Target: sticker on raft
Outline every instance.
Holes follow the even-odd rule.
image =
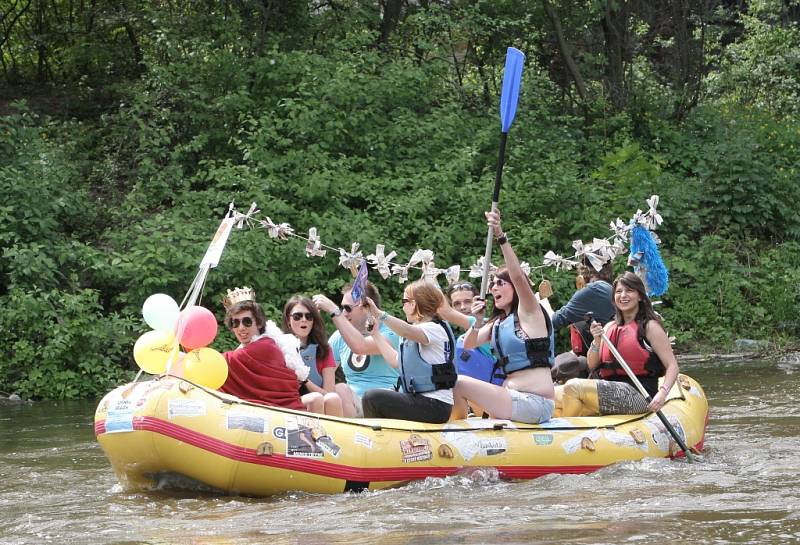
[[[105,422],[105,432],[109,433],[128,432],[133,431],[133,417],[134,409],[132,401],[124,399],[119,399],[111,402]]]
[[[646,453],[650,448],[644,439],[641,443],[637,442],[635,437],[631,433],[625,434],[612,430],[604,430],[603,434],[608,441],[615,445],[623,447],[636,448]],[[640,430],[632,430],[636,432]]]
[[[564,441],[562,445],[567,454],[573,454],[581,450],[584,443],[584,439],[589,439],[595,445],[600,437],[600,430],[594,429],[587,432],[570,438]]]
[[[411,434],[407,440],[400,440],[400,446],[403,463],[408,463],[431,460],[432,458],[432,449],[429,441],[416,434]]]
[[[265,433],[267,430],[267,419],[263,417],[247,413],[229,413],[227,416],[227,430],[239,429],[259,433]]]
[[[654,414],[643,422],[649,429],[653,440],[659,450],[666,453],[670,452],[670,444],[674,440],[661,421]],[[686,437],[681,422],[673,416],[667,416],[668,420],[680,438],[686,443]]]
[[[306,417],[292,415],[286,417],[286,454],[290,457],[323,458],[324,452],[315,439],[315,428],[322,429],[319,425],[318,420]],[[324,431],[317,436],[324,435]]]
[[[373,449],[373,443],[371,439],[366,435],[359,432],[354,433],[354,443],[368,449]]]
[[[184,399],[170,399],[168,405],[168,418],[171,419],[178,417],[190,417],[205,416],[207,407],[206,402],[202,400]]]
[[[554,438],[552,434],[533,433],[534,444],[538,446],[548,446],[552,444]]]

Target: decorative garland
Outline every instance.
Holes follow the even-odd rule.
[[[574,254],[566,258],[550,250],[545,254],[542,265],[531,267],[526,261],[520,264],[528,278],[532,272],[548,267],[571,270],[584,260],[599,272],[606,263],[628,252],[627,244],[630,237],[631,255],[629,263],[647,284],[649,295],[661,295],[666,291],[668,284],[668,274],[657,248],[660,241],[654,231],[664,222],[658,211],[659,195],[654,195],[647,199],[648,210],[644,214],[640,208],[626,224],[619,218],[609,224],[613,234],[606,238],[595,238],[586,244],[581,240],[573,241]],[[309,228],[307,237],[297,233],[289,223],[275,223],[268,215],[261,219],[256,218],[261,212],[253,202],[246,214],[236,211],[231,203],[230,210],[237,228],[241,229],[245,226],[266,228],[270,239],[287,240],[291,237],[306,241],[306,257],[325,257],[328,251],[339,253],[339,266],[350,270],[354,277],[362,262],[366,261],[385,279],[395,275],[400,283],[408,282],[409,269],[420,270],[422,277],[433,280],[443,273],[448,284],[457,283],[463,268],[459,265],[453,265],[445,269],[435,267],[433,250],[425,249],[416,249],[407,263],[392,261],[399,255],[394,251],[385,254],[386,248],[384,244],[377,244],[374,253],[364,256],[359,242],[352,242],[349,250],[324,244],[321,240],[316,227]],[[470,266],[468,276],[473,279],[482,277],[485,265],[483,256]],[[490,262],[489,267],[490,276],[498,268]]]

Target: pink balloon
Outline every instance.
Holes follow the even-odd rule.
[[[218,329],[216,319],[212,312],[201,306],[192,306],[181,311],[178,322],[177,330],[180,337],[180,342],[187,351],[207,346],[214,340]]]

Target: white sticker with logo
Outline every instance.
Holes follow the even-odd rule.
[[[205,416],[207,408],[206,402],[201,400],[183,399],[170,399],[168,406],[168,418],[171,419],[178,417],[190,417]]]
[[[111,401],[105,421],[105,429],[106,433],[111,433],[128,432],[133,431],[133,416],[135,409],[132,401],[125,399],[120,399]]]
[[[354,443],[368,449],[373,449],[373,443],[371,439],[366,435],[359,432],[354,433]]]

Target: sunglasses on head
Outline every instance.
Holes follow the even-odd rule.
[[[250,317],[245,317],[241,319],[236,318],[230,319],[230,328],[235,329],[242,325],[248,328],[254,324],[254,320]]]
[[[308,321],[313,321],[313,314],[309,312],[295,312],[290,315],[293,321],[299,321],[304,318]]]
[[[451,293],[462,290],[467,290],[474,291],[475,289],[472,284],[468,282],[462,283],[457,283],[450,286],[449,291]]]

